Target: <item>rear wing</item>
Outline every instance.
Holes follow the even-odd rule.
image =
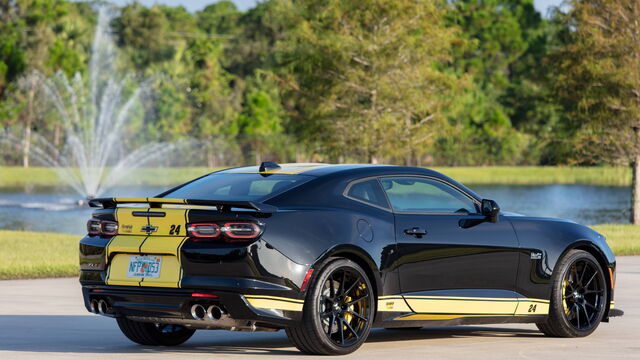
[[[275,206],[248,201],[207,200],[191,199],[150,198],[95,198],[88,201],[89,207],[114,208],[119,204],[148,204],[152,207],[160,207],[164,204],[185,205],[214,206],[222,210],[227,210],[234,208],[252,209],[264,213],[271,213],[276,212],[277,208]]]

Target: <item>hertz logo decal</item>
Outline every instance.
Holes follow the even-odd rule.
[[[394,308],[394,301],[388,301],[386,304],[386,308],[391,310],[392,309]]]

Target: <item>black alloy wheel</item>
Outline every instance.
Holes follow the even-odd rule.
[[[297,348],[306,353],[314,354],[335,355],[349,354],[359,348],[369,335],[375,312],[375,297],[370,281],[365,273],[359,265],[347,259],[340,259],[328,263],[320,272],[308,292],[303,314],[303,320],[299,327],[287,328],[287,334]]]
[[[598,276],[601,271],[599,266],[588,259],[583,258],[577,260],[570,266],[563,282],[563,306],[566,318],[576,329],[584,331],[589,330],[598,319],[604,309],[604,301],[606,294],[602,276]]]
[[[597,327],[603,318],[607,297],[607,284],[602,267],[592,255],[584,251],[578,250],[571,250],[560,262],[554,281],[553,297],[551,301],[548,319],[545,323],[538,324],[539,329],[547,335],[559,337],[578,337],[590,335]]]
[[[371,298],[366,284],[360,274],[349,267],[342,267],[333,271],[324,283],[322,294],[318,299],[319,303],[318,309],[321,309],[319,316],[325,333],[329,339],[338,345],[344,347],[350,346],[357,342],[364,334],[367,329],[370,320]]]

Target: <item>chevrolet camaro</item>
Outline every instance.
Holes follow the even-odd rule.
[[[86,308],[90,312],[114,318],[124,335],[137,344],[175,346],[188,340],[196,330],[273,331],[284,329],[291,342],[304,353],[333,355],[353,352],[363,344],[372,328],[418,328],[428,326],[500,323],[535,323],[543,334],[556,337],[581,337],[591,334],[600,323],[623,312],[614,308],[615,259],[603,236],[590,228],[566,220],[525,216],[501,211],[498,205],[441,173],[422,168],[373,165],[281,164],[266,162],[258,166],[233,168],[214,172],[150,198],[100,198],[89,201],[96,208],[87,224],[88,233],[80,242],[80,280]]]

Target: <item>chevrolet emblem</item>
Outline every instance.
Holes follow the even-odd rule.
[[[145,232],[147,235],[151,235],[152,233],[157,231],[158,229],[158,227],[149,225],[146,225],[141,228],[141,231]]]

